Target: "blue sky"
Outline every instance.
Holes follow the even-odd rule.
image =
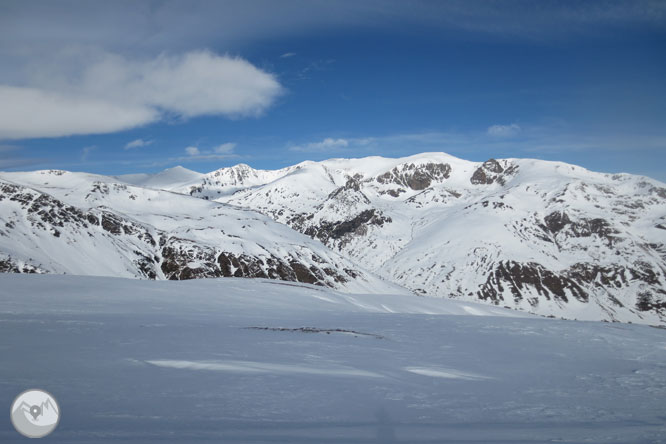
[[[479,162],[490,157],[528,157],[576,163],[592,170],[644,174],[666,182],[666,3],[658,1],[392,1],[233,1],[221,2],[75,2],[0,2],[0,58],[5,61],[0,72],[0,170],[21,170],[54,168],[110,174],[152,172],[178,165],[204,172],[242,162],[257,168],[278,168],[305,160],[374,155],[397,157],[425,151],[441,151]]]

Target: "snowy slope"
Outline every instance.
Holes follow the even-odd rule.
[[[39,387],[53,394],[61,407],[61,421],[48,442],[203,443],[352,443],[530,442],[657,443],[666,441],[663,411],[666,388],[666,330],[639,325],[592,323],[538,318],[493,306],[442,299],[392,295],[341,294],[326,288],[262,279],[211,279],[174,282],[76,276],[0,274],[0,347],[2,354],[0,396],[7,404],[25,388]],[[25,442],[6,419],[0,422],[1,443]]]
[[[666,322],[666,185],[649,178],[624,174],[602,174],[564,163],[522,159],[490,160],[484,163],[470,162],[442,153],[426,153],[398,159],[376,157],[308,162],[272,172],[251,170],[245,165],[223,169],[206,175],[236,179],[166,187],[174,191],[212,199],[257,210],[322,242],[365,267],[415,291],[434,296],[486,301],[545,315],[653,323]]]
[[[350,291],[395,292],[406,291],[358,268],[353,263],[319,243],[257,213],[170,192],[124,184],[110,177],[50,170],[27,173],[1,173],[0,181],[0,266],[4,271],[41,272],[163,279],[183,279],[226,276],[266,277],[319,284]]]

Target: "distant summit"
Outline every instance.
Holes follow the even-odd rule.
[[[116,176],[121,181],[134,185],[159,188],[164,187],[173,186],[178,184],[182,184],[197,180],[201,178],[203,174],[197,172],[180,166],[174,166],[176,167],[169,168],[155,174],[135,174]]]

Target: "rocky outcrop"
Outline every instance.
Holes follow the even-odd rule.
[[[505,185],[507,179],[517,171],[517,166],[509,164],[507,161],[502,161],[504,166],[498,161],[491,158],[483,163],[473,174],[470,179],[470,183],[474,185],[489,185],[495,183],[502,185]]]
[[[626,304],[613,295],[620,291],[641,288],[648,289],[639,291],[635,307],[631,307],[643,312],[654,311],[666,316],[665,291],[658,272],[648,263],[638,261],[631,266],[602,266],[592,263],[578,263],[562,271],[552,271],[536,263],[520,263],[512,261],[504,261],[497,264],[487,277],[486,281],[476,293],[479,298],[497,304],[519,305],[523,299],[536,309],[543,300],[567,303],[572,297],[581,302],[589,302],[590,293],[605,295],[606,305],[624,309]]]
[[[436,163],[428,163],[420,165],[416,165],[413,163],[398,166],[376,177],[376,181],[381,184],[394,184],[404,186],[414,190],[423,190],[427,188],[434,182],[441,182],[450,177],[451,169],[450,164]]]
[[[379,211],[374,209],[370,209],[361,212],[352,218],[342,221],[332,222],[322,221],[316,226],[310,226],[304,229],[304,233],[312,238],[316,238],[327,244],[331,244],[331,241],[339,240],[352,235],[358,236],[362,236],[367,233],[368,227],[373,225],[380,226],[391,222],[391,218],[385,216]]]
[[[162,250],[163,261],[161,267],[166,278],[172,280],[181,280],[214,277],[230,277],[263,278],[306,283],[335,288],[334,284],[346,282],[355,275],[346,273],[344,275],[327,265],[326,260],[316,255],[311,256],[316,265],[302,262],[295,257],[280,258],[273,255],[253,256],[243,253],[239,254],[202,247],[182,239],[169,239]]]
[[[582,238],[594,236],[598,237],[610,247],[612,247],[616,240],[619,233],[608,221],[602,218],[586,218],[582,217],[576,220],[571,220],[566,212],[556,211],[545,216],[544,221],[540,226],[543,230],[551,235],[556,241],[560,238]]]
[[[515,302],[525,299],[533,306],[538,305],[541,297],[547,300],[558,300],[566,303],[571,297],[587,303],[588,296],[584,289],[576,282],[565,274],[556,273],[536,263],[519,263],[512,261],[503,261],[498,264],[493,271],[489,274],[485,283],[477,292],[478,297],[483,300],[489,300],[496,304],[504,301],[506,296],[510,295]]]
[[[653,311],[658,313],[662,316],[666,316],[666,301],[662,300],[660,301],[656,300],[655,296],[650,291],[646,291],[638,294],[637,302],[636,307],[639,311],[644,312],[648,312]]]
[[[328,195],[327,200],[347,202],[351,201],[362,202],[366,204],[370,204],[370,201],[366,195],[361,191],[360,176],[353,177],[348,177],[347,182],[342,186],[333,191]],[[354,196],[351,199],[350,196]]]
[[[28,274],[45,273],[45,271],[33,265],[27,264],[22,264],[15,260],[10,256],[0,260],[0,273],[19,273]]]

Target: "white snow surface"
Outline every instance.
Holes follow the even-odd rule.
[[[0,396],[8,406],[16,395],[28,388],[41,388],[53,394],[60,405],[61,421],[48,442],[205,443],[361,443],[530,442],[658,443],[666,441],[664,402],[666,398],[666,330],[640,325],[547,319],[482,304],[405,295],[349,294],[314,286],[259,279],[226,278],[182,281],[159,281],[83,276],[4,274],[0,276]],[[10,443],[24,441],[7,420],[0,422],[0,441]]]

